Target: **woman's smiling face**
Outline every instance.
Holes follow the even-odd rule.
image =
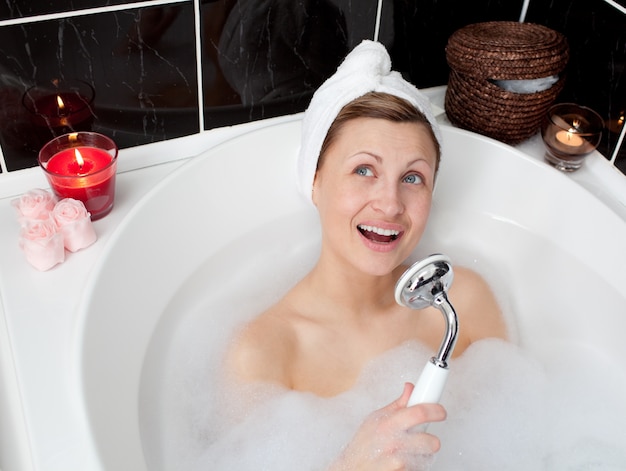
[[[436,169],[437,151],[432,139],[424,124],[408,122],[399,123],[376,118],[357,118],[346,122],[320,162],[313,186],[313,200],[318,209],[322,225],[324,250],[372,275],[388,274],[405,260],[418,243],[424,231],[430,210]]]

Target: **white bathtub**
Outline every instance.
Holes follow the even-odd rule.
[[[206,304],[241,295],[241,302],[250,314],[280,296],[271,286],[283,286],[307,271],[314,258],[318,242],[315,212],[302,201],[295,190],[294,161],[299,142],[299,120],[251,132],[195,158],[156,187],[130,214],[112,237],[83,299],[77,336],[77,375],[92,436],[104,470],[153,470],[164,458],[151,445],[145,457],[145,442],[159,443],[160,432],[145,412],[159,409],[161,364],[168,363],[173,340],[183,333],[205,329],[207,342],[224,343],[231,322],[206,312]],[[596,387],[626,388],[626,222],[565,175],[505,144],[450,127],[443,127],[444,148],[431,222],[415,257],[441,251],[485,274],[498,292],[511,321],[514,339],[549,369],[574,366],[582,359],[606,373],[606,383]],[[578,354],[563,358],[563,351],[574,351]]]

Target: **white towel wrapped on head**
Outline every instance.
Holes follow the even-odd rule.
[[[370,92],[387,93],[405,99],[423,113],[432,126],[435,136],[441,146],[441,136],[438,124],[432,112],[429,100],[415,86],[403,79],[400,73],[391,70],[391,60],[387,51],[381,43],[365,40],[351,51],[334,74],[322,84],[313,97],[303,117],[301,145],[297,163],[299,189],[306,199],[312,202],[312,187],[322,144],[330,127],[343,107],[354,100]]]

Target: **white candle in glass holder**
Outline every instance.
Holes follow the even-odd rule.
[[[574,132],[562,130],[557,132],[555,136],[558,141],[563,144],[570,147],[580,147],[584,145],[584,139]]]

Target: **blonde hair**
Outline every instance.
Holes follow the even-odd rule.
[[[331,125],[322,144],[317,165],[318,170],[321,165],[325,154],[339,134],[346,122],[359,118],[369,118],[382,119],[394,122],[403,123],[407,122],[421,124],[425,127],[435,146],[436,152],[436,159],[435,174],[438,170],[441,154],[440,146],[430,123],[424,114],[406,100],[391,94],[380,92],[369,92],[357,98],[343,107]]]

